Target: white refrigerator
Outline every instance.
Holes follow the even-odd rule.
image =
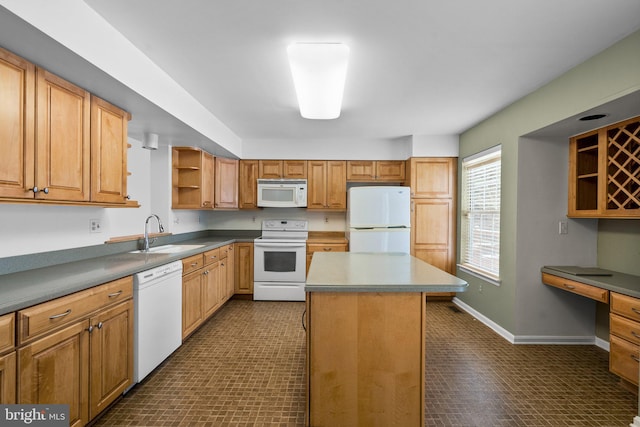
[[[349,241],[349,252],[395,252],[410,253],[410,188],[398,186],[364,186],[362,187],[353,187],[348,190],[347,209],[347,237]]]

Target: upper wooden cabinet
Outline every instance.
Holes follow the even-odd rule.
[[[372,161],[347,161],[347,181],[358,182],[370,182],[374,181],[385,182],[403,182],[405,179],[405,161]]]
[[[221,209],[238,208],[238,168],[239,164],[238,160],[223,158],[218,158],[198,148],[192,147],[173,147],[172,152],[172,209],[210,209],[217,208]]]
[[[457,166],[457,158],[412,158],[408,160],[408,175],[407,180],[411,188],[411,198],[452,198],[455,194],[455,185]]]
[[[239,164],[238,160],[225,158],[215,157],[215,182],[214,207],[217,209],[223,209],[238,208],[238,196],[239,198],[238,185],[239,172],[238,170]]]
[[[257,209],[257,181],[259,174],[259,160],[239,160],[239,175],[238,190],[239,196],[238,207],[241,209]]]
[[[214,160],[213,156],[197,148],[191,147],[172,147],[172,209],[193,209],[212,208],[214,200]]]
[[[293,179],[302,178],[307,178],[307,161],[303,160],[259,160],[259,178],[264,179],[270,179],[289,178]]]
[[[92,98],[89,92],[5,50],[0,49],[0,84],[2,95],[0,99],[0,144],[0,198],[9,200],[46,203],[118,205],[137,206],[137,203],[128,204],[126,191],[127,123],[130,118],[128,113],[98,98]]]
[[[127,192],[127,151],[128,147],[127,136],[128,121],[132,118],[129,113],[99,98],[91,96],[91,201],[114,203],[125,203],[128,197]]]
[[[34,144],[35,66],[31,63],[5,50],[0,48],[0,78],[2,94],[0,98],[0,157],[0,197],[19,198],[27,198],[31,199],[35,196],[32,191],[34,178]]]
[[[307,161],[308,167],[307,209],[328,210],[346,210],[346,161],[311,161]]]
[[[75,201],[90,201],[90,95],[87,91],[64,80],[41,68],[37,68],[36,91],[36,162],[34,191],[36,199]]]
[[[640,116],[622,122],[570,138],[568,210],[568,217],[600,217],[627,218],[640,216],[640,180],[638,176],[640,169]]]

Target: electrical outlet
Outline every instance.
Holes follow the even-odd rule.
[[[90,219],[90,233],[100,233],[102,232],[101,223],[100,219]]]
[[[568,225],[567,221],[560,221],[559,224],[559,234],[568,234]]]
[[[324,221],[325,223],[329,223],[329,221],[328,217],[325,216]]]
[[[478,292],[481,293],[483,292],[483,287],[481,283],[478,287]]]

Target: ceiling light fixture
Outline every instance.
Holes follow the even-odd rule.
[[[346,45],[339,43],[294,43],[289,46],[287,50],[301,115],[308,119],[334,119],[339,117],[340,113],[346,76],[349,49]]]

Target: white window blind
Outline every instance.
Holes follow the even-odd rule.
[[[462,165],[461,247],[461,267],[472,271],[495,281],[499,281],[500,241],[500,201],[501,179],[501,147],[498,146],[463,160]]]

